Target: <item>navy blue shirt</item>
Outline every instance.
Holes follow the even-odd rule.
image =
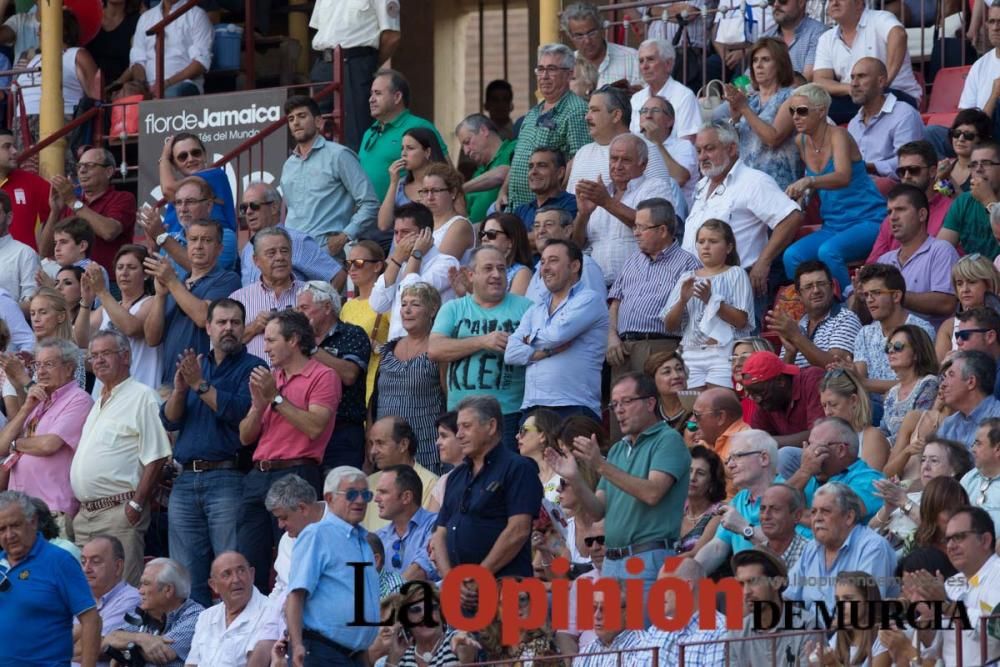
[[[336,416],[336,426],[345,423],[363,424],[366,416],[367,406],[365,398],[368,361],[371,355],[371,341],[362,327],[339,320],[322,341],[319,346],[334,357],[354,363],[361,371],[353,385],[344,384],[342,396]]]
[[[204,380],[216,390],[217,409],[213,411],[196,393],[194,388],[189,388],[186,396],[184,413],[181,420],[176,422],[170,421],[165,414],[165,402],[160,409],[160,419],[167,431],[180,431],[174,447],[174,459],[183,465],[193,460],[220,461],[233,459],[242,447],[239,438],[239,424],[251,407],[251,397],[248,384],[251,371],[257,367],[268,368],[263,360],[246,352],[246,348],[241,346],[239,351],[225,357],[221,364],[216,364],[214,353],[204,354],[200,364]]]
[[[210,350],[210,341],[206,330],[196,325],[179,306],[172,295],[168,295],[165,302],[164,325],[162,344],[164,358],[162,383],[172,384],[176,370],[177,357],[188,348],[194,349],[197,354],[207,354]],[[217,267],[188,287],[193,295],[203,300],[210,301],[218,298],[227,297],[233,292],[241,288],[240,275]]]
[[[72,632],[73,618],[96,606],[90,589],[79,563],[66,550],[48,543],[39,532],[32,547],[24,559],[8,570],[5,562],[0,567],[0,579],[5,574],[10,587],[0,593],[0,666],[32,666],[69,665],[73,654]],[[0,550],[0,559],[6,559],[6,553]]]
[[[566,191],[560,191],[559,193],[539,205],[536,198],[528,203],[518,206],[514,212],[524,223],[529,232],[533,230],[535,216],[539,208],[547,206],[552,206],[569,211],[574,218],[576,217],[578,210],[576,199],[574,195]]]
[[[480,564],[486,557],[505,528],[510,517],[525,514],[534,519],[540,511],[543,491],[535,463],[498,443],[486,456],[482,469],[474,477],[472,463],[468,458],[449,474],[442,504],[438,515],[437,526],[448,528],[446,544],[451,565]],[[496,577],[519,576],[533,576],[530,541],[526,539],[513,559],[496,573]]]

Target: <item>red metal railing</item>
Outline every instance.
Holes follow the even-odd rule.
[[[500,665],[521,665],[529,661],[534,664],[543,665],[548,665],[559,663],[571,665],[573,658],[585,658],[609,655],[617,656],[616,664],[620,667],[624,665],[623,654],[650,654],[650,660],[647,664],[651,666],[659,665],[660,646],[636,648],[604,651],[589,653],[563,654],[543,657],[515,658],[477,663],[469,663],[466,667],[484,667]]]

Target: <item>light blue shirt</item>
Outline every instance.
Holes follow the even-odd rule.
[[[944,419],[937,433],[941,437],[961,442],[970,449],[975,438],[975,433],[982,421],[991,417],[1000,417],[1000,402],[993,395],[988,396],[967,416],[958,411]]]
[[[730,503],[747,522],[751,526],[760,526],[759,510],[760,511],[761,496],[751,498],[749,489],[741,489],[733,498]],[[754,548],[754,544],[740,534],[735,533],[721,526],[717,528],[716,537],[727,544],[730,548],[733,554]],[[796,525],[796,533],[808,537],[808,529],[800,525]],[[780,474],[775,476],[773,484],[783,483],[785,479]]]
[[[838,482],[847,485],[859,496],[865,507],[865,515],[861,519],[862,523],[867,524],[883,505],[883,500],[875,494],[874,481],[884,479],[884,475],[879,471],[872,468],[862,459],[858,458],[854,463],[844,470],[823,482],[814,477],[810,478],[803,489],[807,507],[811,508],[815,493],[822,485],[828,482]],[[805,535],[811,538],[811,532],[807,531]]]
[[[874,165],[878,175],[895,178],[895,170],[898,164],[897,150],[903,145],[909,142],[924,139],[924,126],[920,113],[912,106],[899,100],[891,93],[887,93],[882,108],[866,123],[862,120],[863,108],[848,123],[848,132],[855,140],[865,162]]]
[[[592,290],[598,294],[603,302],[607,302],[607,287],[600,266],[588,255],[584,253],[581,281],[586,288]],[[541,278],[541,269],[540,265],[536,269],[529,283],[525,296],[536,304],[541,304],[549,293]]]
[[[309,152],[304,159],[294,150],[282,168],[281,185],[287,206],[286,227],[301,230],[320,242],[329,234],[345,233],[353,240],[362,236],[365,232],[374,230],[380,202],[356,154],[348,148],[317,135]]]
[[[577,281],[570,289],[567,298],[550,314],[551,292],[547,292],[541,303],[531,306],[522,317],[519,325],[508,341],[504,358],[507,364],[527,366],[522,411],[534,406],[585,406],[596,414],[601,414],[600,378],[606,351],[609,321],[606,303],[598,293],[586,287],[582,281]],[[530,360],[533,353],[540,350],[552,350],[566,344],[570,344],[566,350],[537,361]]]
[[[301,231],[281,226],[289,235],[292,242],[292,267],[295,278],[303,282],[311,280],[320,280],[328,283],[342,268],[341,264],[335,260],[307,234]],[[255,282],[260,278],[261,274],[253,259],[253,247],[252,239],[245,244],[241,254],[241,283],[245,286]]]
[[[851,531],[841,547],[831,567],[826,566],[825,547],[813,539],[805,547],[802,554],[789,573],[789,584],[784,593],[785,599],[805,601],[809,607],[819,601],[824,602],[831,611],[834,607],[836,575],[841,572],[859,571],[872,574],[884,600],[898,596],[898,586],[894,577],[896,554],[889,542],[868,527],[858,524]]]
[[[995,527],[1000,528],[1000,478],[996,477],[990,478],[982,474],[978,468],[973,468],[961,478],[961,485],[965,490],[970,500],[970,504],[981,508],[988,512],[993,520]]]
[[[410,520],[405,534],[400,538],[392,522],[375,532],[382,542],[385,554],[383,572],[387,570],[401,575],[414,562],[425,571],[432,582],[441,579],[430,559],[426,548],[435,529],[437,514],[420,507]],[[396,567],[393,563],[394,556],[398,556],[400,565]]]
[[[352,526],[330,512],[319,521],[304,528],[294,543],[288,591],[303,590],[307,593],[303,614],[303,628],[319,632],[330,640],[352,650],[367,649],[377,635],[378,627],[350,627],[354,614],[356,596],[363,596],[365,620],[374,621],[379,617],[379,578],[374,566],[374,555],[365,538],[367,532],[359,526]],[[364,569],[364,592],[355,590],[356,571],[349,562],[366,562],[372,565]]]

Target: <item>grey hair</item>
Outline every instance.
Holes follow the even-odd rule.
[[[639,49],[651,46],[656,48],[657,52],[662,60],[674,61],[676,57],[676,52],[672,43],[668,40],[664,39],[653,38],[642,41],[639,46]]]
[[[539,45],[537,53],[538,60],[547,55],[553,55],[562,58],[561,66],[570,69],[574,69],[576,60],[572,50],[564,44],[558,43],[549,43],[551,44]]]
[[[670,118],[676,118],[676,113],[675,109],[673,105],[670,101],[663,97],[658,95],[652,95],[646,100],[649,101],[656,100],[662,102],[664,106],[664,110],[666,115]]]
[[[115,168],[117,164],[114,154],[109,149],[97,147],[93,147],[89,150],[97,150],[101,155],[102,166],[107,167]]]
[[[280,204],[283,201],[279,190],[272,184],[261,181],[254,181],[247,186],[244,190],[244,194],[252,188],[260,188],[264,193],[265,197],[269,203],[276,203]]]
[[[12,507],[20,507],[26,520],[36,519],[38,512],[37,506],[33,503],[31,498],[28,494],[18,491],[0,491],[0,511],[6,510]]]
[[[857,432],[850,423],[840,417],[832,416],[828,416],[817,419],[813,424],[813,429],[823,424],[829,424],[835,427],[838,439],[848,445],[848,449],[854,457],[857,457],[859,452],[859,440]]]
[[[53,348],[58,350],[62,363],[79,363],[80,349],[72,342],[62,338],[50,337],[39,341],[36,345],[36,357],[39,350]]]
[[[737,440],[746,442],[752,450],[762,452],[767,454],[769,458],[769,469],[772,474],[776,473],[778,460],[778,443],[770,434],[765,431],[758,429],[748,429],[737,433],[732,436],[732,441],[736,442]]]
[[[632,107],[629,94],[619,88],[610,85],[606,85],[596,90],[592,93],[591,98],[600,95],[603,99],[605,108],[608,113],[619,111],[621,115],[621,123],[627,125],[632,115]]]
[[[548,212],[554,212],[558,213],[559,219],[559,223],[563,228],[573,223],[573,216],[567,209],[552,205],[546,205],[539,208],[536,212],[536,218],[539,213]]]
[[[130,351],[130,343],[127,337],[118,331],[113,329],[101,329],[93,336],[90,342],[91,346],[98,340],[104,338],[112,338],[115,340],[118,351]]]
[[[318,500],[315,488],[301,477],[295,474],[290,474],[280,478],[271,485],[266,495],[264,502],[265,507],[268,512],[273,512],[277,509],[291,510],[296,508],[301,504],[310,505]]]
[[[613,148],[616,143],[625,142],[630,143],[635,150],[637,158],[640,164],[648,164],[648,147],[644,139],[635,134],[627,132],[618,135],[610,141],[609,149]]]
[[[476,135],[482,128],[486,128],[490,134],[498,135],[498,129],[493,121],[488,117],[480,113],[476,113],[466,116],[456,127],[455,132],[457,135],[459,131],[464,128]]]
[[[412,295],[416,296],[431,313],[432,320],[440,309],[442,302],[440,294],[437,289],[427,282],[417,282],[404,286],[399,294],[401,299],[407,296]]]
[[[829,109],[832,102],[832,98],[828,92],[820,86],[814,83],[808,83],[797,88],[793,91],[792,96],[800,96],[806,98],[811,107],[824,109]]]
[[[146,568],[157,566],[160,568],[154,581],[160,586],[171,586],[174,590],[174,598],[185,600],[190,597],[191,587],[191,578],[187,569],[174,559],[160,557],[147,562]]]
[[[254,255],[258,253],[259,245],[263,239],[268,237],[277,236],[283,237],[288,243],[290,248],[292,245],[292,240],[288,232],[283,227],[277,226],[270,226],[262,229],[255,234],[252,241]]]
[[[654,223],[664,225],[671,236],[675,236],[677,229],[677,219],[676,212],[672,203],[667,199],[660,197],[655,197],[640,201],[635,207],[636,211],[643,210],[649,210]]]
[[[718,139],[721,144],[726,146],[739,144],[739,136],[738,132],[731,123],[725,120],[715,120],[705,123],[701,128],[700,132],[714,131],[717,133]]]
[[[340,296],[330,283],[318,280],[310,280],[305,285],[303,292],[307,292],[312,295],[314,303],[330,303],[335,314],[339,316],[341,309],[342,302]]]
[[[976,389],[985,394],[990,395],[995,384],[996,364],[986,353],[976,350],[963,350],[951,354],[951,363],[961,360],[962,364],[960,374],[961,380],[967,380],[970,376],[975,377],[977,385]]]
[[[792,513],[806,509],[806,503],[804,495],[802,491],[786,483],[779,482],[770,485],[767,489],[782,488],[789,492],[791,499],[789,503],[789,508]]]
[[[834,495],[839,508],[843,513],[854,512],[854,524],[860,523],[864,515],[864,506],[862,501],[858,495],[847,485],[841,482],[831,482],[826,483],[817,489],[814,496],[825,495]]]
[[[330,471],[325,479],[323,488],[324,494],[333,494],[337,492],[343,482],[353,482],[360,479],[367,482],[367,477],[363,471],[352,466],[338,466]]]
[[[461,400],[455,409],[456,413],[466,410],[470,410],[474,412],[479,422],[483,425],[490,420],[494,420],[497,425],[497,435],[502,438],[503,418],[502,410],[498,400],[491,395],[482,394],[469,396]]]
[[[592,4],[584,3],[575,3],[565,8],[562,12],[560,24],[563,31],[569,34],[569,21],[579,21],[588,20],[592,21],[597,28],[601,28],[603,24],[598,8]]]

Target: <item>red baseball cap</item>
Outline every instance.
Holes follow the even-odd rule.
[[[742,373],[742,381],[744,385],[754,384],[769,381],[781,375],[798,375],[800,371],[797,365],[783,363],[777,355],[768,351],[756,351],[744,362]]]

